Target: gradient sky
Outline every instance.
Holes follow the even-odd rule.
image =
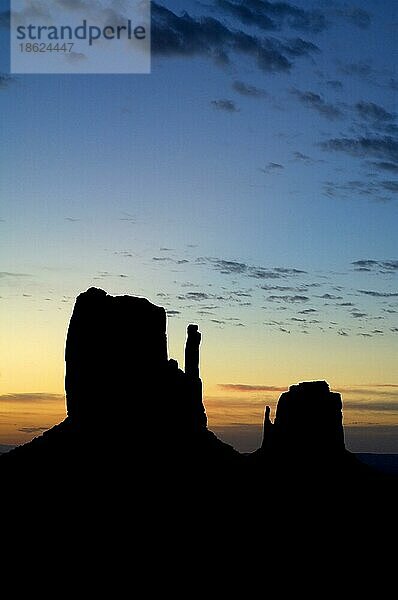
[[[63,418],[64,339],[75,296],[94,284],[110,292],[143,295],[169,310],[169,353],[182,364],[186,324],[197,322],[203,335],[201,368],[210,427],[241,449],[252,449],[257,445],[265,402],[273,408],[282,390],[301,380],[322,378],[342,394],[348,447],[358,451],[398,452],[398,378],[397,191],[398,187],[397,62],[398,3],[393,0],[350,2],[297,1],[290,3],[226,0],[195,2],[183,1],[152,3],[152,73],[148,75],[9,75],[7,2],[0,1],[0,242],[1,246],[0,443],[6,446],[25,441]],[[86,1],[57,0],[84,15]]]

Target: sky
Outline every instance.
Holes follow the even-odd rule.
[[[394,0],[345,2],[324,1],[264,2],[260,0],[170,1],[152,3],[152,69],[150,74],[18,75],[10,74],[8,3],[0,0],[0,315],[0,448],[23,443],[64,418],[64,342],[75,296],[93,285],[112,293],[144,296],[167,309],[169,354],[183,366],[183,350],[187,323],[197,323],[202,333],[201,368],[209,427],[240,450],[254,450],[259,444],[265,403],[274,410],[281,391],[302,380],[324,379],[342,395],[347,447],[360,452],[398,452],[398,316],[397,193],[398,187],[397,60],[398,4]],[[87,0],[55,0],[84,16]],[[116,10],[120,1],[106,2]],[[43,3],[31,2],[37,12]]]

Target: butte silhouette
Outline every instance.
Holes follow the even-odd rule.
[[[201,336],[196,325],[190,324],[187,329],[184,370],[180,369],[176,361],[167,356],[166,311],[143,298],[128,296],[111,296],[101,289],[91,288],[77,297],[67,333],[65,356],[65,381],[67,416],[64,421],[30,442],[0,457],[0,472],[4,481],[18,489],[34,482],[35,489],[58,489],[63,493],[106,497],[108,502],[124,495],[131,484],[140,490],[162,490],[175,499],[188,489],[234,498],[257,499],[270,491],[275,495],[298,485],[309,493],[325,487],[338,493],[347,489],[364,491],[390,485],[375,472],[361,464],[345,447],[340,394],[331,391],[326,381],[310,381],[291,386],[279,399],[274,422],[270,422],[270,408],[265,409],[264,438],[261,447],[251,454],[241,454],[218,438],[208,429],[199,370],[199,352]]]

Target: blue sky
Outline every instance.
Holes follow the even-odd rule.
[[[398,286],[397,227],[398,152],[397,125],[397,51],[398,7],[396,2],[314,2],[274,3],[255,1],[163,2],[153,5],[153,51],[151,75],[10,75],[6,26],[1,27],[0,84],[0,158],[2,301],[8,337],[28,313],[36,329],[52,339],[48,352],[61,357],[65,330],[75,295],[93,284],[115,293],[137,293],[167,307],[170,312],[170,349],[180,360],[184,329],[188,319],[198,321],[207,338],[209,382],[222,383],[223,367],[216,362],[220,342],[248,348],[245,370],[236,361],[234,382],[285,384],[283,371],[264,349],[270,342],[280,356],[299,357],[296,368],[286,368],[286,378],[325,375],[337,384],[394,382],[397,345]],[[62,392],[62,372],[56,369],[46,391],[32,375],[29,391]],[[2,393],[22,391],[6,369],[2,378]],[[250,367],[253,353],[271,366],[266,371]],[[3,22],[7,4],[1,1]]]

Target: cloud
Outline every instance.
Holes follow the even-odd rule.
[[[340,109],[335,105],[325,102],[322,97],[318,94],[311,91],[303,92],[295,88],[290,91],[303,105],[309,108],[314,110],[320,114],[324,117],[330,120],[334,120],[342,117],[343,115]]]
[[[231,291],[231,295],[234,295],[240,297],[251,298],[252,296],[253,295],[249,292],[251,291],[235,290],[237,291]]]
[[[215,294],[210,294],[203,292],[188,292],[187,294],[179,296],[178,297],[179,300],[191,300],[195,301],[212,300],[225,300],[224,296],[219,296]]]
[[[282,164],[273,162],[269,162],[267,166],[264,168],[259,169],[263,172],[268,174],[273,173],[280,171],[284,169],[284,167]]]
[[[389,180],[385,180],[381,182],[380,181],[380,186],[384,189],[391,192],[395,193],[398,192],[398,181]]]
[[[373,291],[367,290],[358,290],[359,293],[370,296],[380,298],[398,297],[398,293],[382,292]]]
[[[122,212],[122,213],[124,216],[119,218],[120,221],[123,221],[135,223],[136,222],[136,218],[131,214],[126,212]]]
[[[0,272],[0,278],[22,278],[31,276],[29,274],[13,272]]]
[[[236,112],[240,112],[236,105],[232,100],[224,99],[218,99],[220,100],[215,100],[211,101],[211,105],[216,109],[232,113]]]
[[[346,153],[352,156],[364,158],[371,157],[381,158],[389,162],[398,162],[398,141],[390,136],[367,137],[363,136],[362,137],[352,138],[345,137],[337,138],[333,138],[320,143],[321,148],[328,151],[341,152]]]
[[[215,269],[219,271],[223,274],[242,274],[246,273],[249,269],[247,264],[234,261],[229,261],[221,259],[198,259],[201,261],[209,261],[213,265]]]
[[[389,412],[398,412],[398,400],[388,400],[386,401],[344,401],[344,409],[351,409],[357,411],[366,411]]]
[[[283,291],[300,292],[304,292],[313,287],[317,287],[320,285],[318,284],[302,284],[304,285],[298,287],[281,285],[262,285],[261,284],[260,289],[267,291]]]
[[[264,12],[259,12],[250,8],[250,0],[246,4],[233,2],[228,0],[216,0],[216,5],[225,12],[228,13],[246,25],[254,25],[264,30],[272,30],[277,28],[276,23]],[[263,4],[261,1],[259,4]]]
[[[398,272],[398,260],[386,260],[382,261],[371,259],[362,259],[351,262],[353,263],[350,264],[354,265],[354,270],[368,272],[373,271],[385,274]]]
[[[300,38],[296,38],[290,40],[286,42],[281,46],[286,53],[293,57],[311,56],[311,53],[319,53],[320,51],[319,47],[312,43],[304,40]]]
[[[342,300],[343,298],[344,297],[334,295],[327,293],[326,293],[321,296],[317,296],[322,299],[333,300]]]
[[[185,264],[190,262],[186,259],[178,259],[172,258],[168,256],[164,256],[158,257],[160,256],[154,256],[156,257],[152,257],[152,261],[154,261],[157,263],[172,263],[176,265],[180,265]]]
[[[240,94],[240,95],[255,98],[263,98],[267,96],[267,92],[255,86],[247,84],[241,81],[234,81],[232,86],[234,90]]]
[[[295,268],[285,267],[277,267],[267,268],[259,266],[253,266],[246,263],[215,258],[204,258],[202,257],[197,259],[198,264],[208,264],[211,266],[217,271],[225,275],[245,275],[248,277],[258,279],[276,279],[303,274],[306,274],[306,271]]]
[[[398,182],[391,180],[362,181],[358,180],[354,180],[343,183],[338,183],[331,181],[324,182],[324,194],[330,197],[342,196],[351,198],[353,192],[361,196],[365,196],[374,201],[378,201],[387,202],[391,200],[390,194],[394,194],[398,191]],[[389,194],[385,195],[387,191]]]
[[[315,164],[325,162],[322,160],[318,159],[314,159],[307,155],[301,152],[297,151],[293,152],[294,161],[299,161],[305,163],[309,165],[311,164]]]
[[[259,385],[243,384],[234,384],[228,383],[226,384],[218,384],[218,387],[226,391],[239,392],[283,392],[288,390],[288,386],[281,387],[279,386]]]
[[[64,401],[64,395],[47,393],[15,393],[13,394],[6,394],[0,395],[0,401],[7,402],[17,403],[24,402],[43,402]]]
[[[45,426],[41,427],[22,427],[17,430],[23,433],[27,433],[32,434],[37,433],[41,433],[47,430],[49,428]]]
[[[98,272],[98,274],[92,279],[96,280],[100,280],[108,278],[128,278],[128,275],[115,273],[107,272]],[[46,299],[46,300],[50,300],[52,299],[47,298]]]
[[[152,51],[154,55],[187,57],[202,56],[209,58],[219,64],[229,64],[231,53],[243,54],[252,58],[260,69],[266,72],[289,72],[293,64],[291,59],[303,56],[310,56],[319,50],[316,45],[299,38],[282,42],[274,38],[260,38],[248,34],[241,30],[234,30],[230,29],[220,21],[211,17],[191,17],[186,11],[180,16],[153,1],[152,6]],[[233,3],[226,3],[225,9],[233,8]]]
[[[378,395],[390,393],[388,390],[393,390],[398,389],[398,384],[386,383],[378,384],[368,383],[367,385],[347,386],[343,386],[339,387],[339,390],[345,393],[348,392],[352,394],[369,394]]]
[[[369,162],[369,165],[379,170],[386,171],[394,173],[398,173],[398,164],[395,164],[391,162],[379,161],[381,162]]]
[[[255,266],[245,263],[217,258],[204,258],[202,257],[197,259],[198,264],[208,264],[224,275],[244,275],[256,279],[277,279],[294,276],[307,273],[300,269],[288,267],[274,267],[268,268]]]
[[[372,102],[359,101],[355,106],[356,111],[359,116],[364,119],[368,121],[375,122],[389,122],[394,121],[395,115],[387,111],[381,106]]]
[[[275,295],[271,295],[267,297],[267,301],[274,302],[283,301],[281,302],[294,303],[298,303],[305,302],[309,301],[309,297],[300,295],[280,295],[282,296]]]
[[[293,155],[296,161],[297,160],[306,161],[310,161],[311,159],[309,156],[297,151],[293,153]]]
[[[230,14],[242,23],[246,25],[252,25],[264,30],[276,30],[280,29],[284,26],[300,31],[311,33],[317,33],[323,31],[327,26],[327,22],[325,17],[319,10],[306,10],[284,2],[270,3],[272,2],[257,0],[245,0],[245,2],[239,2],[227,0],[217,0],[216,3],[219,8]]]

